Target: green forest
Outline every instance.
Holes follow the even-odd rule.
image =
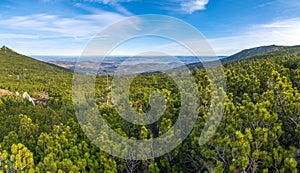
[[[198,87],[200,102],[197,121],[192,131],[184,141],[176,148],[163,156],[146,160],[127,160],[111,156],[92,143],[83,131],[77,120],[72,100],[72,92],[73,72],[69,70],[50,64],[45,63],[17,53],[6,47],[0,48],[0,172],[92,172],[191,172],[232,172],[236,173],[249,172],[274,172],[283,173],[288,172],[297,173],[300,169],[300,47],[296,46],[229,60],[223,62],[227,88],[224,114],[215,134],[211,136],[209,141],[203,145],[199,146],[199,138],[208,116],[212,93],[211,82],[204,69],[195,67],[191,70]],[[130,124],[122,118],[114,108],[111,101],[111,88],[112,76],[98,76],[95,83],[95,96],[98,110],[113,129],[122,136],[135,139],[145,139],[156,138],[171,128],[177,119],[180,108],[180,99],[178,88],[172,79],[165,74],[149,73],[136,77],[130,87],[130,102],[133,109],[138,112],[146,112],[150,109],[149,94],[154,90],[160,90],[165,95],[167,106],[163,116],[155,123],[143,126]],[[31,96],[36,105],[21,96],[26,92]]]

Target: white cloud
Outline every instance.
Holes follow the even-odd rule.
[[[0,17],[0,25],[2,26],[0,30],[0,38],[2,43],[10,46],[20,52],[28,55],[37,54],[60,54],[69,55],[80,54],[85,45],[93,36],[101,31],[106,27],[111,24],[126,18],[126,16],[116,13],[101,11],[99,13],[91,15],[79,15],[74,18],[62,17],[54,15],[43,14],[39,14],[24,16],[15,16],[10,18],[2,19]]]
[[[238,34],[238,35],[220,38],[211,39],[209,40],[212,46],[218,55],[230,55],[239,51],[243,49],[248,48],[259,46],[276,44],[277,45],[285,45],[289,46],[296,45],[300,45],[300,18],[293,18],[291,19],[278,20],[271,23],[255,25],[249,27],[243,31]]]
[[[63,18],[54,15],[40,14],[25,16],[16,16],[8,19],[0,20],[0,25],[4,27],[1,28],[13,29],[14,32],[20,32],[24,31],[34,33],[40,35],[46,34],[47,35],[51,34],[60,37],[85,37],[93,35],[101,31],[105,27],[112,23],[116,22],[125,18],[125,16],[116,13],[106,12],[101,13],[92,15],[80,15],[75,18]]]
[[[83,0],[86,2],[97,2],[105,4],[122,3],[120,2],[130,2],[133,0]]]
[[[23,16],[17,16],[5,19],[0,19],[0,25],[2,26],[0,30],[0,38],[4,44],[11,46],[22,53],[30,55],[31,54],[61,54],[68,55],[75,54],[79,55],[87,42],[90,39],[108,25],[126,18],[126,16],[118,14],[99,10],[95,15],[79,15],[74,18],[62,17],[54,15],[42,14]],[[292,18],[290,19],[279,19],[274,22],[249,26],[235,35],[217,38],[210,38],[209,42],[215,51],[217,55],[230,55],[244,49],[258,46],[275,44],[280,45],[300,45],[300,18]],[[126,30],[129,24],[121,26],[115,30],[111,31],[110,35],[99,35],[100,39],[105,39],[111,36],[118,38],[118,35],[124,36],[126,34],[131,34],[131,31]],[[157,50],[167,50],[175,54],[186,54],[177,45],[161,45],[164,47],[157,47]],[[138,22],[129,23],[138,30]],[[232,33],[236,32],[234,29]]]
[[[203,10],[207,9],[206,8],[206,6],[209,2],[209,0],[166,0],[166,1],[159,3],[159,8],[165,10],[174,12],[178,13],[191,14],[196,11]]]
[[[23,38],[27,39],[38,38],[34,36],[33,35],[21,34],[0,34],[0,39],[10,39]]]
[[[185,1],[182,1],[181,6],[182,10],[187,13],[190,14],[191,14],[196,11],[200,10],[204,10],[206,9],[205,7],[209,2],[209,0],[189,0]]]
[[[83,0],[86,2],[97,2],[102,4],[106,4],[112,6],[114,8],[119,12],[125,15],[132,15],[132,13],[128,11],[125,7],[120,4],[123,3],[131,2],[133,0]]]

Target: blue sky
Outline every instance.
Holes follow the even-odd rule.
[[[242,49],[258,46],[275,44],[280,45],[300,45],[300,0],[159,0],[155,1],[131,0],[26,0],[22,1],[10,0],[2,0],[0,3],[0,44],[9,46],[17,51],[27,55],[80,55],[82,51],[90,39],[109,25],[125,19],[131,16],[146,14],[158,14],[167,15],[178,18],[190,24],[195,27],[205,36],[217,55],[230,55]],[[171,45],[167,41],[139,39],[123,48],[115,54],[134,54],[145,49],[146,45],[141,44],[147,42],[155,43],[160,47]]]

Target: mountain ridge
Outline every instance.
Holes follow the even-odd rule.
[[[22,66],[27,69],[34,68],[32,65],[44,66],[40,68],[40,70],[44,69],[48,69],[47,67],[55,68],[66,71],[72,71],[70,70],[54,64],[38,60],[26,55],[21,54],[8,47],[4,45],[0,48],[0,61],[1,65],[7,65],[9,64],[9,60],[10,62],[20,67]]]
[[[269,52],[281,50],[285,48],[285,46],[270,45],[266,46],[262,46],[250,48],[242,50],[241,51],[230,56],[224,59],[230,60],[235,59],[239,59],[244,57],[251,56],[264,53],[268,53]]]
[[[266,56],[275,56],[282,55],[280,56],[295,54],[300,55],[300,45],[290,46],[282,46],[274,45],[270,45],[268,46],[263,46],[257,47],[241,50],[241,51],[230,56],[224,58],[220,60],[222,64],[231,63],[242,60],[250,58],[262,58]],[[189,69],[198,68],[203,68],[203,66],[201,62],[196,62],[198,63],[192,63],[187,65],[187,66]]]

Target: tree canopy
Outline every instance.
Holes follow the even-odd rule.
[[[194,68],[192,72],[198,87],[201,102],[195,127],[185,140],[174,150],[160,157],[141,161],[116,158],[104,152],[91,142],[81,128],[92,128],[92,124],[87,124],[83,127],[77,122],[72,101],[72,83],[73,77],[71,71],[38,61],[16,53],[8,49],[0,49],[0,89],[8,91],[6,95],[0,95],[0,172],[244,172],[297,172],[300,168],[300,76],[300,54],[298,49],[288,52],[257,55],[231,62],[223,63],[227,86],[225,109],[222,120],[215,133],[205,145],[199,145],[199,138],[209,115],[209,109],[213,93],[211,83],[204,69]],[[180,94],[177,86],[173,79],[164,74],[144,74],[136,77],[130,87],[130,96],[129,101],[133,110],[142,113],[147,112],[151,107],[149,99],[150,95],[153,91],[160,91],[164,94],[167,105],[163,116],[155,123],[148,125],[134,125],[124,120],[115,109],[111,101],[111,87],[112,77],[99,76],[96,80],[95,87],[95,95],[98,109],[112,129],[124,137],[135,139],[146,139],[155,138],[163,134],[172,127],[177,120],[180,109]],[[21,95],[26,92],[37,101],[35,106]],[[99,137],[109,142],[108,137],[104,135]]]

